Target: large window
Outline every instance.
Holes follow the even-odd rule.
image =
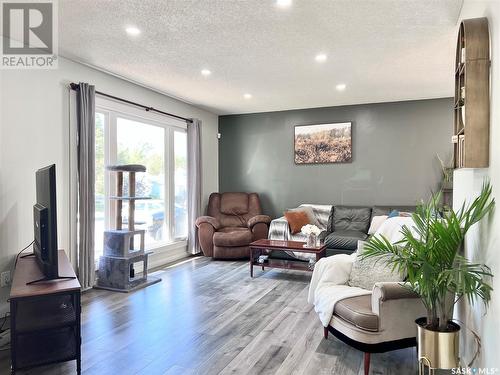
[[[136,173],[136,196],[145,196],[151,199],[136,201],[135,212],[135,229],[145,229],[145,249],[166,250],[171,243],[185,241],[187,234],[187,141],[185,124],[165,117],[140,111],[134,108],[105,100],[98,100],[95,117],[96,129],[95,144],[96,154],[95,165],[96,169],[95,188],[96,195],[95,208],[95,250],[96,260],[103,252],[103,232],[107,229],[114,229],[115,204],[107,198],[116,193],[116,175],[105,170],[106,165],[119,164],[141,164],[146,166],[146,173]],[[125,229],[128,224],[128,204],[123,201],[122,220]],[[124,194],[128,194],[128,179],[125,174],[124,183]]]

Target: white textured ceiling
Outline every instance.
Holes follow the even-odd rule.
[[[220,114],[256,112],[340,105],[453,96],[453,72],[456,25],[462,4],[462,0],[293,0],[291,7],[284,9],[277,7],[274,0],[61,0],[60,5],[60,51],[63,56],[103,69]],[[133,39],[123,30],[132,24],[143,32]],[[314,58],[320,51],[327,54],[328,60],[320,65]],[[339,82],[348,85],[345,91],[339,92],[334,88]],[[205,68],[213,72],[207,79],[199,72]],[[252,99],[243,99],[243,93],[252,93]]]

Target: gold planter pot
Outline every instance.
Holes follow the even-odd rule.
[[[452,322],[449,323],[456,329],[454,331],[446,332],[435,331],[424,328],[426,322],[426,318],[420,318],[415,321],[417,325],[417,340],[418,348],[419,374],[422,374],[426,366],[432,374],[434,369],[450,369],[459,367],[459,336],[460,326]]]

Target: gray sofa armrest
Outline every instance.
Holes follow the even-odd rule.
[[[323,230],[318,236],[318,240],[319,238],[320,242],[324,242],[324,241],[326,237],[326,236],[330,234],[331,233],[326,230]]]
[[[372,312],[379,316],[379,332],[390,336],[396,333],[400,338],[411,337],[415,337],[416,332],[415,325],[415,320],[426,315],[426,310],[421,299],[401,282],[383,282],[374,284],[371,301]]]
[[[375,284],[372,295],[380,301],[384,301],[401,299],[410,298],[420,298],[418,294],[409,289],[408,285],[402,282],[380,282]]]
[[[195,225],[199,228],[201,224],[207,223],[213,226],[215,230],[217,230],[221,228],[221,225],[217,219],[213,217],[209,216],[201,216],[196,219]]]

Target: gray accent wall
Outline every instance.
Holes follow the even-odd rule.
[[[234,191],[256,192],[260,194],[264,211],[274,217],[281,216],[285,209],[295,207],[302,203],[364,205],[385,204],[412,205],[421,199],[426,199],[431,191],[438,189],[441,176],[439,163],[435,154],[448,161],[453,151],[451,143],[453,98],[438,99],[346,106],[224,116],[219,117],[219,130],[221,137],[219,144],[219,184],[221,192]],[[353,162],[342,164],[321,164],[295,165],[294,160],[294,125],[337,122],[352,122]]]

